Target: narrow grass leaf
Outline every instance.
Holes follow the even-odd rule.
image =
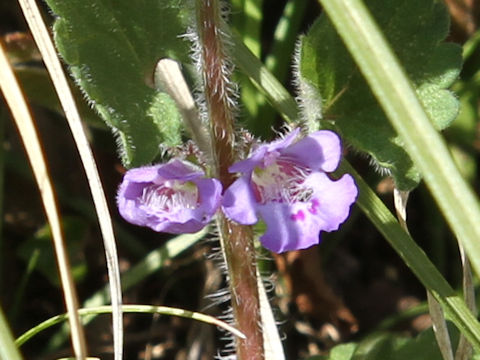
[[[292,122],[297,119],[298,114],[297,105],[295,101],[289,93],[278,80],[266,67],[244,44],[238,34],[232,33],[232,41],[231,54],[234,62],[240,70],[250,77],[254,84],[262,90],[275,108],[284,118],[288,122]]]
[[[259,292],[260,310],[261,314],[265,356],[265,360],[285,360],[285,356],[282,343],[272,310],[261,275],[259,274],[257,266],[257,279]]]
[[[22,358],[14,339],[12,335],[2,309],[0,307],[0,360],[21,360]]]
[[[63,108],[85,170],[97,213],[104,242],[113,309],[113,325],[114,359],[119,360],[123,358],[123,325],[121,309],[122,300],[119,265],[111,219],[107,204],[98,172],[75,102],[56,52],[35,0],[19,0],[23,12],[51,77]]]
[[[23,95],[12,68],[8,61],[6,54],[0,42],[0,88],[4,95],[20,133],[23,142],[39,188],[47,218],[52,230],[53,244],[55,249],[63,291],[68,313],[71,315],[70,320],[72,341],[75,354],[78,359],[86,357],[86,346],[84,333],[77,314],[78,302],[66,251],[54,192],[38,136],[36,132],[34,123]]]
[[[251,51],[257,56],[261,56],[262,50],[262,24],[264,19],[262,9],[264,0],[233,0],[231,3],[231,10],[230,25],[240,37],[242,41],[247,47]],[[266,99],[263,94],[256,91],[256,87],[247,76],[240,72],[234,74],[235,80],[240,86],[239,88],[240,102],[242,106],[240,113],[240,121],[242,121],[244,127],[257,136],[264,138],[268,136],[272,124],[267,118],[260,118],[260,111],[266,104]]]
[[[131,305],[122,305],[122,311],[126,313],[140,313],[159,314],[171,316],[176,316],[200,321],[220,327],[243,339],[246,336],[230,325],[212,316],[200,313],[172,307],[165,306],[143,305]],[[23,334],[16,340],[16,344],[20,346],[41,332],[51,327],[68,319],[68,314],[61,314],[46,320]],[[83,317],[93,317],[100,314],[112,314],[112,306],[98,306],[100,307],[84,308],[78,310],[78,314]]]
[[[294,53],[296,43],[299,30],[309,2],[302,0],[289,0],[285,5],[283,12],[277,24],[273,37],[273,41],[270,53],[268,53],[265,59],[265,66],[275,77],[279,82],[284,83],[287,79],[289,71],[291,67],[291,56],[286,54]],[[266,128],[270,129],[274,123],[276,113],[275,109],[269,104],[263,104],[260,109],[258,117],[256,121]]]
[[[280,82],[285,81],[291,64],[291,57],[284,54],[291,54],[294,50],[297,39],[297,35],[307,8],[308,2],[301,0],[289,0],[285,5],[283,13],[275,29],[271,52],[265,57],[265,65]]]

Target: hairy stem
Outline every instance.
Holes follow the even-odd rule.
[[[256,261],[252,238],[253,234],[251,227],[236,224],[229,221],[223,216],[218,220],[221,237],[221,242],[225,258],[227,264],[231,296],[231,303],[236,327],[247,337],[244,339],[236,338],[236,345],[237,359],[242,360],[247,360],[264,359],[263,338],[261,330],[260,304],[259,300],[256,273]]]
[[[199,36],[201,64],[204,86],[204,92],[210,124],[215,172],[216,177],[221,181],[225,190],[236,178],[228,170],[235,158],[234,146],[235,142],[234,125],[235,111],[234,90],[230,82],[231,68],[226,52],[224,39],[225,35],[221,27],[221,12],[219,0],[197,0],[197,28]],[[236,327],[247,336],[245,340],[238,339],[236,343],[237,359],[242,360],[263,359],[263,339],[261,331],[261,321],[256,272],[255,250],[253,244],[253,233],[251,228],[230,222],[224,216],[220,214],[218,222],[222,246],[227,266],[232,298],[232,307]]]
[[[221,19],[220,11],[218,0],[197,0],[197,19],[201,53],[200,52],[205,97],[210,124],[215,170],[216,175],[225,187],[229,186],[234,180],[234,176],[228,172],[228,168],[234,161],[234,102],[232,85],[229,78],[232,69],[225,52],[225,47],[222,39],[223,35],[219,24]]]

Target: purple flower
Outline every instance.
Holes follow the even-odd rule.
[[[211,219],[220,205],[222,186],[218,180],[204,177],[204,172],[200,170],[194,165],[185,161],[175,159],[165,164],[136,168],[127,171],[119,188],[117,199],[119,211],[123,218],[131,223],[142,226],[146,226],[158,232],[176,233],[192,233],[201,230]]]
[[[229,172],[239,172],[243,174],[225,192],[222,206],[227,217],[241,224],[255,224],[260,216],[266,224],[267,230],[260,240],[264,246],[270,250],[278,253],[290,250],[305,249],[320,242],[319,231],[335,231],[349,215],[350,207],[356,199],[358,191],[351,175],[345,175],[337,181],[332,181],[326,173],[334,171],[338,166],[341,155],[341,145],[339,137],[333,132],[324,130],[315,132],[297,141],[300,132],[297,128],[282,139],[258,147],[248,159],[236,163],[230,167]]]

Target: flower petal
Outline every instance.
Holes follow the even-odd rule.
[[[165,179],[176,179],[185,181],[189,181],[203,176],[204,172],[195,167],[191,164],[177,159],[174,159],[158,168],[158,175]]]
[[[286,148],[292,144],[298,136],[300,132],[300,128],[296,128],[293,130],[284,137],[277,140],[264,145],[266,147],[268,152],[271,152],[280,150]]]
[[[256,209],[257,203],[252,190],[250,182],[251,175],[247,174],[238,179],[225,191],[222,203],[223,211],[228,218],[241,224],[248,225],[255,224],[258,220],[256,213]]]
[[[199,231],[204,228],[206,224],[191,218],[185,222],[166,221],[161,223],[156,224],[156,226],[150,226],[155,231],[160,232],[164,232],[174,234],[190,233],[194,233]]]
[[[250,157],[244,160],[239,161],[235,163],[228,169],[230,173],[241,172],[245,173],[247,172],[251,172],[253,169],[261,164],[264,157],[268,150],[264,144],[254,151]]]
[[[135,182],[154,182],[158,177],[158,169],[163,165],[156,165],[152,166],[147,166],[138,168],[134,168],[127,171],[124,176],[124,181]]]
[[[149,184],[152,184],[152,182],[136,182],[130,181],[127,179],[125,177],[119,189],[118,193],[117,200],[133,200],[141,196],[144,188]]]
[[[253,152],[247,159],[239,161],[234,164],[229,168],[229,172],[233,173],[236,172],[243,172],[243,173],[251,171],[256,167],[262,165],[264,160],[268,154],[284,149],[291,145],[291,144],[299,134],[300,130],[298,127],[285,136],[285,137],[270,143],[261,145],[253,151]]]
[[[290,204],[277,202],[272,202],[259,206],[259,213],[267,225],[267,229],[264,235],[260,239],[263,246],[272,251],[278,253],[286,251],[304,249],[310,247],[319,243],[319,233],[322,224],[317,220],[319,220],[308,211],[307,204],[303,203]]]
[[[330,180],[325,173],[315,172],[306,179],[305,184],[314,190],[311,201],[317,202],[315,209],[323,224],[321,230],[330,232],[338,229],[341,223],[345,221],[349,215],[351,206],[355,201],[358,194],[358,191],[353,179],[350,175],[346,174],[338,180],[334,181]]]
[[[142,226],[146,223],[147,215],[143,210],[139,208],[137,202],[135,198],[130,198],[123,195],[128,192],[127,190],[129,183],[122,183],[119,190],[117,198],[117,204],[120,214],[124,219],[133,224]]]
[[[221,201],[222,186],[219,180],[210,178],[202,178],[194,181],[197,186],[199,193],[199,200],[200,204],[197,210],[203,212],[202,218],[206,215],[213,216],[220,205]]]
[[[328,130],[321,130],[312,133],[282,151],[282,156],[290,156],[300,163],[314,170],[322,170],[326,172],[332,172],[337,168],[341,155],[341,144],[340,139],[336,133]]]

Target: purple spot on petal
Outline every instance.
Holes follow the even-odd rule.
[[[290,216],[291,220],[296,221],[300,220],[301,221],[305,220],[305,215],[303,211],[301,210],[300,210],[295,214],[293,214]]]
[[[320,203],[318,199],[312,199],[311,202],[309,209],[308,209],[310,213],[315,214],[313,215],[317,214]]]

